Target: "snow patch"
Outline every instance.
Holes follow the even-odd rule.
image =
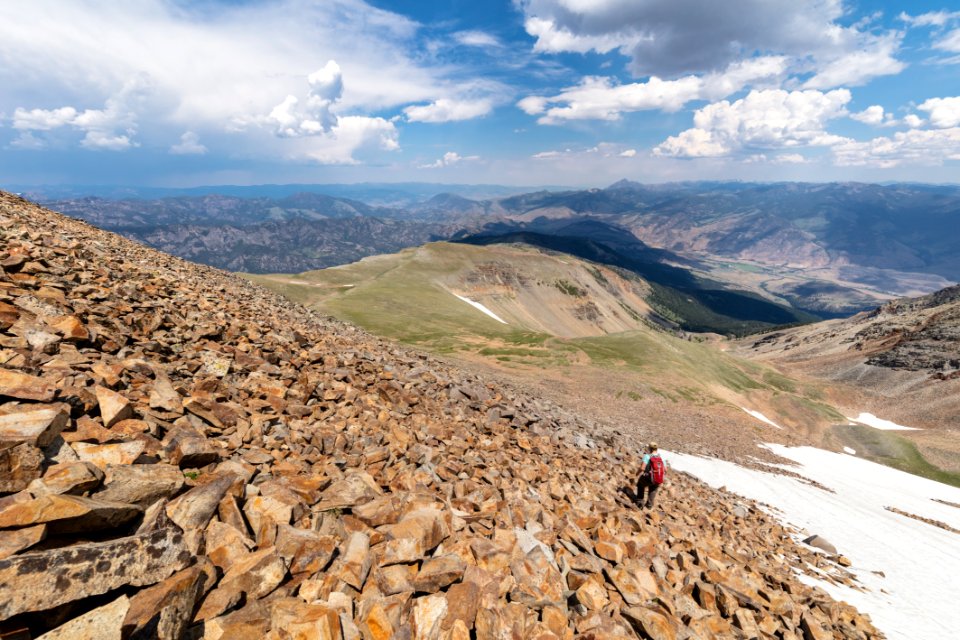
[[[872,427],[879,430],[921,430],[916,428],[900,425],[893,422],[879,418],[870,413],[863,412],[856,418],[846,418],[856,423]]]
[[[744,407],[740,407],[743,411],[749,414],[755,418],[774,427],[778,429],[782,429],[784,428],[769,419],[763,414],[757,411],[751,410]]]
[[[803,580],[821,587],[835,598],[846,601],[870,615],[875,625],[891,639],[938,638],[953,637],[960,626],[960,586],[949,578],[960,574],[960,546],[957,534],[884,510],[887,505],[960,528],[960,510],[935,502],[933,498],[960,504],[960,489],[945,485],[845,454],[809,447],[790,447],[771,444],[764,447],[800,465],[787,467],[836,491],[831,494],[794,478],[746,468],[721,460],[676,453],[671,454],[672,468],[688,472],[715,487],[723,486],[738,494],[769,505],[773,516],[808,533],[822,535],[854,563],[851,569],[866,592],[804,576]],[[885,578],[873,572],[883,571]]]
[[[454,293],[453,295],[459,299],[469,304],[495,320],[503,324],[509,324],[503,320],[498,316],[482,304],[469,299]]]
[[[856,455],[856,450],[846,446],[844,446],[843,449],[844,452],[851,455]]]

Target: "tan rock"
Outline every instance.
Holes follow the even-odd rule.
[[[451,629],[456,622],[462,623],[465,629],[469,630],[474,628],[477,613],[480,603],[480,590],[476,583],[470,582],[462,582],[453,585],[446,591],[447,605],[447,614],[442,625],[444,629]]]
[[[339,508],[352,507],[370,502],[381,495],[382,491],[374,479],[368,474],[364,472],[352,472],[343,479],[334,483],[323,492],[317,508],[321,510],[327,510]]]
[[[801,619],[800,628],[802,630],[804,640],[831,640],[833,634],[822,626],[810,613],[804,613]]]
[[[90,336],[89,332],[77,316],[68,315],[47,321],[47,324],[64,338],[64,340],[81,342],[88,340]]]
[[[44,461],[44,453],[38,448],[27,443],[12,445],[8,443],[0,443],[0,493],[11,493],[23,490],[32,482],[40,477]]]
[[[38,543],[46,538],[47,528],[45,524],[35,525],[35,526],[12,530],[0,531],[0,560],[9,557]]]
[[[454,554],[448,554],[428,559],[423,562],[422,566],[413,583],[417,591],[429,593],[435,593],[445,587],[461,579],[467,564],[458,556]]]
[[[272,628],[277,633],[274,637],[278,640],[341,640],[341,631],[340,616],[336,610],[323,604],[307,604],[296,599],[288,598],[277,600],[271,604]]]
[[[510,593],[511,601],[538,607],[550,604],[564,608],[566,602],[564,585],[560,574],[556,567],[552,565],[542,547],[536,545],[524,556],[511,561],[510,569],[516,583]]]
[[[205,620],[218,616],[244,598],[249,602],[266,596],[280,585],[287,574],[288,566],[274,548],[267,548],[250,554],[245,558],[234,563],[215,589],[208,594],[194,619]]]
[[[576,591],[577,600],[591,611],[600,611],[610,602],[605,588],[599,581],[588,579]]]
[[[600,541],[596,543],[595,551],[598,556],[615,564],[619,564],[623,561],[624,553],[623,547],[618,543],[614,542]]]
[[[607,571],[608,577],[625,601],[632,606],[644,604],[659,593],[655,577],[647,570],[632,565],[628,567],[619,566]]]
[[[290,564],[290,571],[292,575],[302,574],[311,575],[324,570],[329,564],[337,548],[336,537],[328,535],[324,535],[314,531],[301,529],[282,524],[277,529],[276,547],[279,554],[285,558]]]
[[[120,421],[134,417],[133,407],[129,400],[122,395],[103,386],[96,386],[95,391],[104,427],[109,428]]]
[[[36,495],[44,493],[63,494],[80,494],[95,489],[100,485],[104,475],[100,469],[91,463],[78,461],[53,465],[48,467],[42,478],[30,484],[30,491]],[[99,499],[104,499],[100,495]]]
[[[206,554],[214,564],[225,572],[229,570],[237,561],[246,559],[256,543],[245,536],[233,526],[216,520],[211,520],[207,526],[205,538],[205,548]]]
[[[153,385],[151,391],[149,398],[149,406],[154,409],[160,409],[172,413],[183,414],[183,406],[181,397],[174,388],[169,379],[164,376],[158,376]]]
[[[130,605],[128,596],[121,596],[112,602],[87,612],[40,636],[37,640],[121,640],[121,626]]]
[[[192,557],[185,545],[183,533],[173,528],[166,528],[151,533],[116,539],[106,542],[81,544],[45,551],[19,554],[0,561],[0,621],[26,611],[43,611],[79,599],[101,594],[126,585],[146,586],[164,579],[187,564]],[[87,579],[96,574],[97,580]]]
[[[397,626],[390,618],[382,605],[378,603],[371,606],[365,614],[361,614],[360,618],[358,622],[358,626],[365,640],[389,640],[395,637],[395,633]]]
[[[138,506],[122,503],[110,502],[69,495],[46,494],[30,500],[10,505],[0,509],[0,528],[23,527],[46,523],[50,524],[50,532],[59,534],[95,531],[119,526],[135,519],[142,511]]]
[[[270,497],[260,495],[247,499],[243,511],[250,526],[255,533],[260,529],[264,519],[268,519],[276,524],[289,525],[294,511],[291,505]]]
[[[370,548],[370,538],[362,532],[355,532],[349,537],[344,546],[342,554],[341,566],[338,575],[346,583],[358,590],[362,589],[371,565]]]
[[[385,595],[392,595],[407,592],[411,592],[415,590],[414,583],[417,573],[417,566],[413,564],[408,565],[396,564],[377,569],[375,578],[378,589]]]
[[[405,564],[418,562],[424,557],[423,538],[409,538],[405,537],[390,540],[384,543],[382,554],[380,561],[380,566],[387,566],[393,564]]]
[[[69,422],[69,414],[63,409],[44,409],[19,412],[0,416],[0,442],[27,443],[42,448],[49,446]]]
[[[56,392],[55,386],[46,380],[16,371],[0,368],[0,396],[4,396],[26,400],[33,400],[43,402],[49,402],[54,399]]]
[[[677,640],[677,628],[665,615],[644,607],[625,607],[621,613],[643,636],[652,640]]]
[[[185,531],[197,530],[205,527],[217,510],[220,501],[234,483],[236,476],[224,475],[213,481],[193,488],[170,502],[166,507],[166,513],[171,520]]]
[[[144,464],[124,465],[108,464],[105,468],[103,488],[92,496],[98,499],[122,502],[146,507],[163,498],[168,498],[179,492],[184,483],[183,473],[176,467],[164,464]]]
[[[129,609],[123,621],[124,638],[130,640],[182,640],[187,629],[192,623],[195,605],[204,592],[205,582],[210,578],[201,566],[196,565],[176,573],[160,583],[136,593],[131,599]]]
[[[418,598],[414,602],[411,616],[412,638],[416,640],[441,640],[442,622],[447,612],[447,599],[442,593]]]
[[[449,536],[451,532],[444,513],[438,509],[430,508],[423,508],[413,510],[404,515],[397,524],[382,527],[386,532],[389,539],[411,538],[420,541],[422,548],[426,551],[432,550]]]
[[[131,465],[143,453],[146,446],[143,441],[129,441],[112,444],[94,444],[82,442],[73,443],[72,447],[80,459],[91,463],[104,470],[111,465]]]

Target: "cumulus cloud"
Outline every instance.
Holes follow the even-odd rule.
[[[668,0],[605,0],[601,2],[587,2],[583,0],[517,0],[524,14],[526,31],[536,39],[536,50],[551,52],[606,52],[618,50],[631,58],[631,69],[636,76],[672,77],[721,69],[736,61],[771,53],[785,54],[803,65],[808,59],[813,61],[817,88],[838,86],[829,82],[860,83],[871,76],[898,72],[901,68],[891,57],[899,46],[899,34],[862,31],[856,26],[843,26],[838,22],[844,15],[843,0],[818,0],[814,2],[796,2],[792,0],[690,0],[683,2]],[[845,74],[841,60],[852,68]],[[871,61],[879,66],[868,66]]]
[[[171,146],[169,150],[171,154],[178,155],[201,155],[207,153],[207,147],[200,143],[198,134],[191,131],[187,131],[181,135],[179,143]]]
[[[840,89],[825,93],[818,91],[753,90],[745,97],[732,103],[725,101],[710,104],[696,111],[694,118],[694,127],[669,138],[654,149],[655,155],[678,157],[709,157],[724,156],[751,149],[784,149],[793,147],[828,146],[842,142],[846,139],[829,133],[825,128],[828,121],[846,115],[845,105],[852,99],[849,90]]]
[[[850,114],[850,118],[868,125],[879,126],[892,119],[892,115],[885,112],[884,108],[879,105],[873,105],[864,110],[865,111]]]
[[[519,101],[517,106],[530,115],[540,115],[538,122],[542,124],[557,124],[564,121],[589,119],[616,120],[625,112],[657,109],[669,112],[677,111],[690,101],[703,99],[714,100],[725,97],[755,83],[763,83],[780,77],[785,72],[785,57],[769,56],[732,64],[722,72],[698,76],[691,75],[673,80],[664,80],[655,76],[642,83],[618,84],[606,77],[587,77],[577,86],[566,89],[556,96],[530,96]]]
[[[405,108],[404,113],[409,122],[440,123],[467,120],[487,115],[493,108],[493,100],[486,98],[471,100],[461,100],[442,98],[425,105],[416,105]]]
[[[627,149],[623,151],[619,154],[620,157],[631,158],[636,157],[637,153],[636,149]]]
[[[960,97],[948,97],[946,98],[936,98],[928,99],[917,107],[919,110],[927,112],[929,115],[928,119],[931,126],[938,128],[948,128],[960,126]]]
[[[142,99],[148,88],[148,82],[142,77],[136,77],[126,83],[120,91],[108,98],[102,109],[79,109],[69,106],[50,109],[17,107],[14,112],[12,120],[13,128],[21,132],[12,145],[16,148],[36,149],[45,146],[44,140],[37,132],[51,133],[64,128],[81,131],[84,135],[80,141],[82,147],[93,150],[122,151],[139,145],[132,138],[137,129],[137,105]]]
[[[440,168],[452,166],[467,161],[474,161],[479,160],[479,156],[461,156],[456,152],[451,151],[445,153],[443,156],[432,163],[421,165],[419,165],[419,168],[430,169]]]
[[[870,166],[880,168],[894,168],[904,164],[941,165],[947,160],[960,160],[960,126],[940,129],[914,129],[897,133],[889,137],[878,137],[868,141],[847,141],[832,148],[835,164],[842,166]]]
[[[276,126],[276,134],[281,137],[298,137],[306,135],[317,135],[329,132],[337,124],[337,118],[332,110],[334,106],[341,98],[343,91],[343,81],[340,66],[333,60],[329,60],[324,67],[308,75],[307,80],[309,90],[303,103],[294,95],[289,95],[272,109],[266,119]]]

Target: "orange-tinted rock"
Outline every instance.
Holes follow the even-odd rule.
[[[56,391],[54,385],[43,379],[16,371],[0,368],[0,396],[4,396],[26,400],[32,400],[44,402],[49,402],[55,397]]]
[[[42,448],[49,446],[65,427],[69,419],[68,412],[58,407],[57,409],[43,409],[19,412],[0,416],[0,442],[27,443]]]
[[[105,427],[110,428],[119,421],[134,417],[133,407],[129,400],[122,395],[103,386],[98,386],[95,390],[102,420]]]
[[[0,493],[10,493],[23,490],[32,482],[40,477],[44,460],[43,452],[35,446],[27,444],[0,443]]]
[[[12,530],[8,530],[0,531],[0,560],[8,557],[26,549],[40,542],[46,537],[47,526],[44,524]]]

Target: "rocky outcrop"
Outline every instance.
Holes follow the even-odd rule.
[[[851,578],[831,561],[796,544],[789,532],[754,508],[733,514],[731,498],[675,473],[661,495],[662,511],[640,512],[619,489],[635,470],[631,447],[593,440],[535,401],[310,313],[236,277],[182,262],[0,193],[0,364],[0,471],[0,636],[130,638],[438,638],[879,638],[867,618],[797,579],[796,571],[809,565],[841,582]]]

